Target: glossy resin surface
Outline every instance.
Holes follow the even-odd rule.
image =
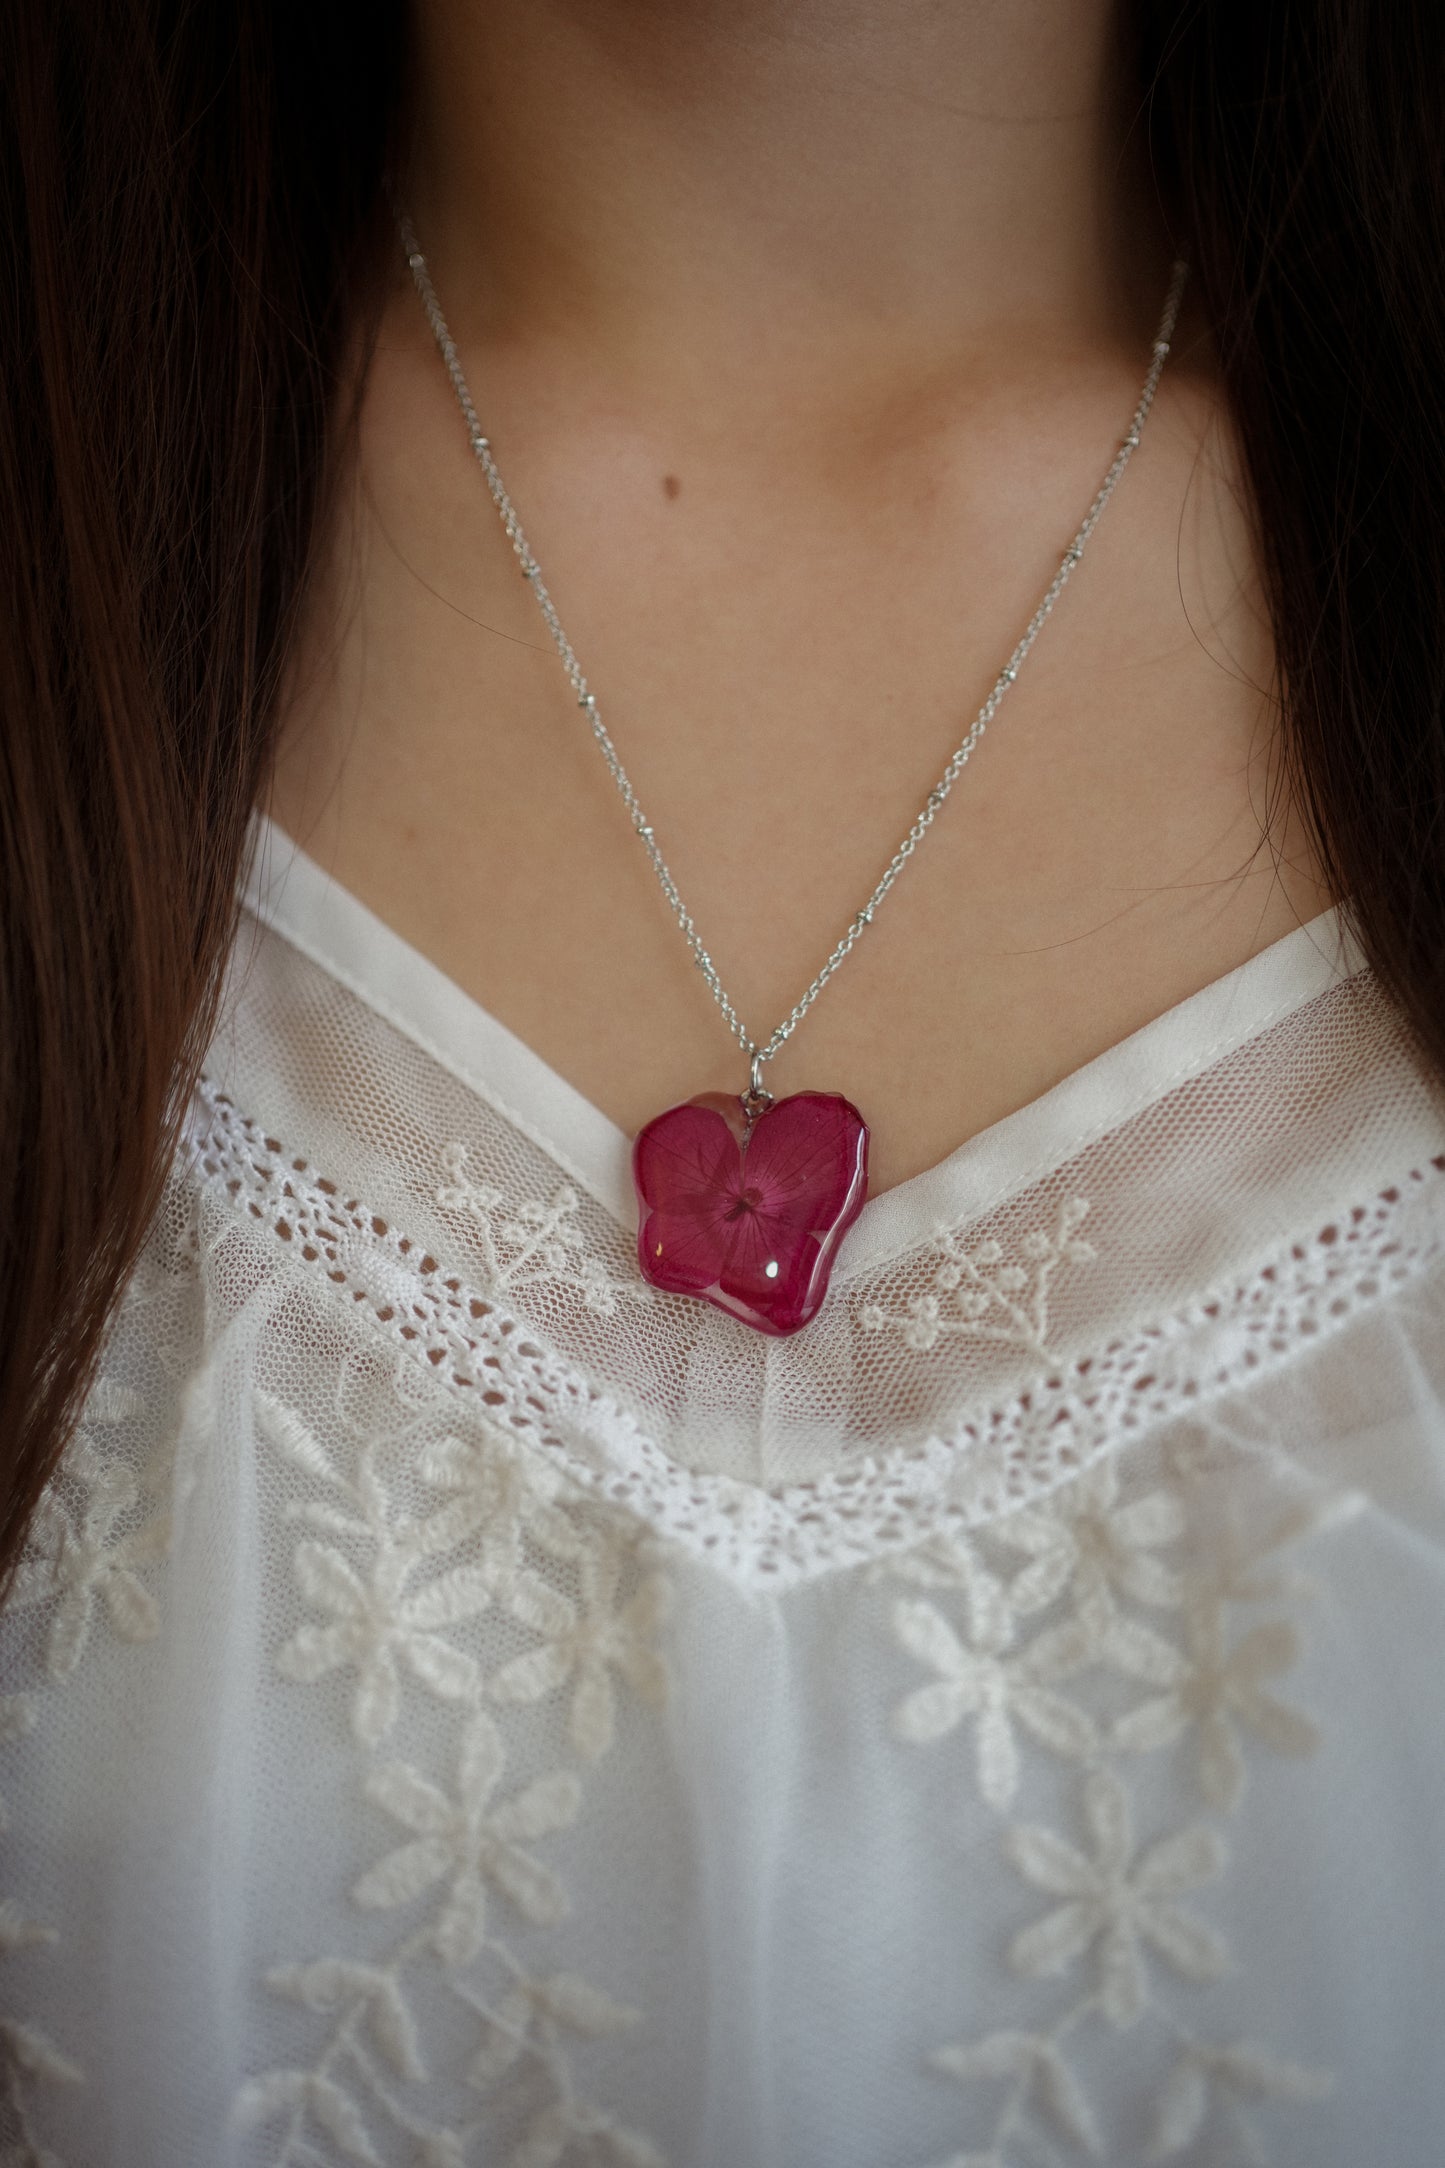
[[[633,1145],[633,1172],[640,1205],[639,1264],[645,1278],[658,1289],[702,1298],[764,1333],[781,1336],[797,1332],[814,1317],[824,1300],[836,1251],[866,1199],[869,1131],[857,1109],[841,1095],[805,1092],[777,1101],[749,1123],[739,1100],[712,1093],[669,1109],[642,1128]]]

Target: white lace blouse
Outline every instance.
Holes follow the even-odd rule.
[[[862,1212],[815,1325],[782,1342],[640,1281],[623,1134],[282,838],[264,827],[229,999],[166,1203],[0,1629],[0,2161],[20,2168],[1062,2168],[1075,2162],[1434,2168],[1445,2155],[1445,1115],[1331,915],[1296,932]]]

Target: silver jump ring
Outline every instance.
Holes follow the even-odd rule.
[[[742,1105],[749,1119],[755,1119],[773,1105],[773,1096],[765,1087],[762,1081],[762,1068],[765,1055],[754,1046],[750,1052],[750,1067],[748,1088],[742,1095]]]

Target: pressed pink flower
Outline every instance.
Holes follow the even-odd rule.
[[[715,1094],[672,1108],[645,1126],[634,1144],[633,1170],[641,1208],[639,1263],[645,1278],[664,1291],[700,1296],[770,1335],[790,1334],[809,1322],[822,1304],[836,1251],[866,1196],[868,1131],[856,1109],[838,1094],[803,1093],[778,1101],[745,1130],[735,1103]]]

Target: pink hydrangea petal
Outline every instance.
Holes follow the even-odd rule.
[[[790,1225],[819,1224],[820,1215],[830,1217],[842,1208],[856,1181],[860,1119],[847,1103],[833,1095],[808,1093],[781,1100],[761,1116],[754,1128],[744,1157],[747,1185],[761,1193],[761,1210]],[[839,1110],[841,1106],[854,1117],[851,1122]]]
[[[690,1102],[674,1107],[644,1126],[634,1144],[634,1171],[639,1182],[651,1187],[665,1184],[668,1195],[690,1192],[715,1196],[736,1175],[739,1165],[739,1145],[720,1114],[705,1104]]]
[[[740,1163],[738,1144],[719,1113],[704,1106],[687,1102],[654,1119],[638,1134],[633,1151],[634,1179],[644,1211],[638,1239],[641,1268],[651,1283],[674,1293],[701,1293],[716,1280],[720,1250],[726,1245],[725,1218],[735,1196]]]

